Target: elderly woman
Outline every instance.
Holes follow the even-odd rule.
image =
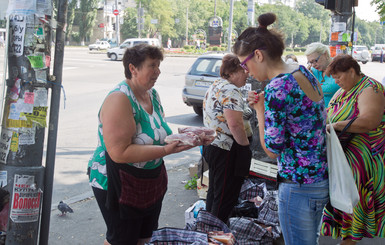
[[[241,92],[239,88],[245,85],[248,76],[240,66],[239,60],[235,55],[229,54],[223,57],[220,74],[223,79],[215,81],[207,91],[203,104],[203,113],[205,126],[213,129],[217,132],[217,137],[210,145],[203,148],[203,155],[209,166],[209,187],[207,195],[206,209],[225,223],[227,222],[237,201],[244,179],[244,177],[248,175],[251,161],[251,151],[249,147],[252,133],[250,123],[243,120],[244,102]]]
[[[324,94],[325,105],[328,106],[330,100],[333,96],[336,91],[340,88],[335,82],[333,78],[325,74],[325,70],[332,60],[330,56],[330,51],[327,45],[317,42],[309,44],[305,52],[310,69],[313,74],[317,79],[320,83]]]
[[[126,50],[123,59],[124,70],[126,79],[117,85],[106,97],[98,114],[99,124],[98,128],[99,144],[89,162],[90,182],[107,227],[107,231],[105,244],[129,244],[135,245],[149,242],[153,230],[157,229],[158,221],[164,195],[167,189],[167,175],[164,164],[163,157],[167,155],[191,148],[191,146],[178,146],[178,141],[164,146],[164,140],[166,136],[171,134],[171,130],[165,121],[163,109],[157,92],[153,87],[160,73],[159,65],[163,58],[163,53],[158,47],[142,44]]]
[[[354,244],[364,237],[385,237],[385,168],[384,164],[385,150],[385,96],[384,87],[373,79],[361,73],[360,67],[356,60],[349,55],[337,55],[326,70],[335,80],[337,84],[341,87],[331,100],[328,110],[328,115],[335,130],[342,131],[349,121],[356,118],[347,130],[353,136],[346,146],[344,151],[353,173],[360,196],[360,202],[354,209],[353,214],[348,214],[333,208],[329,203],[325,208],[321,233],[326,236],[342,237],[342,244]]]
[[[267,27],[275,22],[276,16],[273,12],[260,15],[258,19],[259,24],[257,28],[249,27],[239,36],[233,47],[233,51],[241,61],[241,66],[252,76],[260,81],[270,80],[262,93],[251,91],[248,96],[249,104],[256,110],[258,121],[260,139],[262,147],[268,156],[277,160],[278,168],[277,180],[279,184],[278,193],[278,212],[280,224],[286,245],[311,245],[318,244],[319,233],[323,208],[329,199],[326,148],[326,111],[320,84],[304,66],[286,64],[282,59],[282,55],[284,48],[283,36],[278,32]]]

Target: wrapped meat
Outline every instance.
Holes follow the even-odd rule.
[[[207,145],[211,143],[215,138],[216,137],[216,133],[213,129],[205,127],[197,127],[192,126],[188,127],[178,128],[178,132],[181,133],[193,133],[199,136],[202,142],[202,144]]]
[[[180,134],[176,134],[170,135],[165,138],[165,142],[167,143],[171,143],[177,141],[181,143],[178,145],[186,145],[197,146],[202,145],[202,142],[199,136],[193,133],[178,133]]]
[[[233,234],[231,233],[225,233],[222,231],[212,231],[208,233],[209,239],[209,240],[213,242],[216,241],[220,242],[227,245],[231,245],[235,244],[236,240]]]

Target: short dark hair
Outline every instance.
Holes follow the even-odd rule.
[[[220,76],[225,79],[228,79],[232,73],[239,72],[237,71],[242,70],[244,69],[240,66],[240,62],[238,58],[238,57],[233,54],[227,54],[223,57],[222,62],[222,64],[220,68]]]
[[[127,49],[124,54],[123,59],[123,63],[125,76],[127,79],[131,79],[133,77],[129,68],[129,64],[131,64],[140,69],[144,61],[148,58],[152,59],[156,59],[162,61],[164,57],[163,54],[163,50],[159,47],[146,44],[139,44]]]
[[[336,56],[335,56],[332,61],[328,66],[325,71],[328,76],[333,75],[339,72],[345,72],[349,70],[351,68],[353,68],[356,74],[360,76],[361,72],[360,66],[356,60],[350,55],[344,54],[340,54]]]
[[[258,17],[259,27],[249,27],[245,30],[242,33],[237,39],[232,49],[235,54],[239,56],[245,56],[251,54],[254,50],[259,49],[270,57],[270,59],[275,60],[281,59],[285,45],[284,46],[283,35],[279,32],[272,29],[268,30],[268,26],[272,24],[276,21],[276,15],[273,13],[265,13]]]

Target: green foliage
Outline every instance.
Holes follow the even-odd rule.
[[[292,48],[288,47],[284,50],[287,52],[293,52],[295,50]]]
[[[77,43],[80,43],[81,41],[80,35],[79,32],[72,32],[71,35],[72,40]]]
[[[79,24],[79,32],[81,40],[82,41],[84,41],[92,35],[93,31],[93,27],[95,24],[97,9],[98,0],[80,0],[80,16],[81,20]]]
[[[66,38],[66,40],[68,40],[72,31],[73,24],[75,17],[75,11],[77,2],[76,0],[72,0],[68,5],[67,16],[67,30],[65,34]]]
[[[194,189],[198,188],[197,187],[197,182],[198,176],[196,175],[193,177],[188,181],[187,182],[185,185],[185,189],[189,190]]]
[[[134,8],[127,8],[124,10],[124,14],[123,19],[124,21],[120,28],[121,39],[122,41],[129,38],[133,38],[138,37],[137,20],[137,10]]]
[[[212,51],[219,51],[220,49],[221,48],[217,46],[213,46],[212,49]]]

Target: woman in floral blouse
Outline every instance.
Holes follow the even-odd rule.
[[[277,16],[272,13],[266,13],[258,17],[259,27],[250,27],[241,34],[233,47],[233,51],[241,61],[241,66],[252,76],[259,81],[271,80],[262,93],[249,92],[249,104],[256,110],[262,147],[269,157],[277,159],[278,167],[278,174],[277,179],[279,183],[278,196],[278,209],[281,228],[286,245],[313,245],[318,243],[322,212],[323,208],[329,199],[326,148],[326,115],[324,99],[320,84],[310,71],[302,66],[286,64],[281,58],[284,48],[283,36],[276,31],[268,29],[269,25],[275,22]]]
[[[204,125],[215,130],[217,134],[216,138],[210,145],[203,148],[203,155],[209,166],[209,187],[207,195],[206,209],[226,224],[236,203],[244,180],[244,177],[248,175],[251,161],[251,151],[249,147],[252,131],[249,122],[243,120],[243,115],[245,103],[239,88],[245,85],[248,74],[241,68],[239,59],[235,55],[229,54],[223,57],[220,73],[222,79],[215,81],[207,91],[203,104]]]

